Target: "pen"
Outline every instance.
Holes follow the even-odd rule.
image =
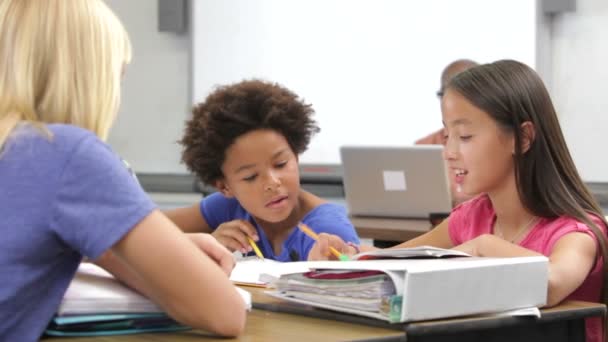
[[[297,227],[304,233],[316,241],[318,241],[318,235],[304,223],[300,223]],[[340,260],[343,261],[348,261],[351,259],[346,255],[341,253],[333,247],[329,245],[330,252]]]
[[[264,260],[264,257],[257,245],[254,241],[254,240],[249,237],[247,237],[248,240],[255,253],[260,259]]]

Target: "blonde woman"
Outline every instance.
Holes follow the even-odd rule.
[[[234,264],[231,254],[207,234],[184,234],[158,211],[118,158],[104,142],[118,109],[121,77],[130,57],[130,44],[123,26],[101,0],[2,0],[0,4],[0,161],[0,281],[0,341],[37,341],[55,312],[83,256],[95,261],[150,297],[179,322],[223,335],[237,335],[244,329],[246,311],[242,300],[227,276]]]

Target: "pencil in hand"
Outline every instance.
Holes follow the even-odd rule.
[[[254,240],[249,237],[247,237],[248,240],[255,253],[260,259],[264,260],[264,257]]]
[[[300,224],[296,226],[305,234],[312,238],[313,240],[318,241],[318,235],[304,223],[300,223]],[[329,245],[330,252],[337,258],[342,261],[348,261],[351,259],[346,255],[341,253],[333,247]]]

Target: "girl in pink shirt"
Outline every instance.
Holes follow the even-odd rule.
[[[553,306],[566,299],[573,299],[606,303],[606,298],[600,298],[602,293],[607,225],[601,209],[581,179],[570,156],[550,97],[540,77],[530,67],[515,61],[503,60],[469,69],[457,75],[447,84],[441,104],[443,121],[447,140],[444,153],[452,179],[458,191],[467,194],[482,194],[454,208],[449,217],[429,232],[395,247],[409,247],[425,245],[462,250],[476,256],[505,257],[544,255],[549,257],[549,277],[547,305]],[[337,237],[322,234],[319,241],[310,252],[309,259],[328,259],[330,244],[347,254],[354,254],[357,248],[344,243]],[[598,317],[586,321],[587,341],[599,342],[602,338],[602,323]]]

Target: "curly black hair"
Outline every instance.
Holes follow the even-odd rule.
[[[238,137],[251,131],[261,129],[271,129],[283,135],[293,151],[298,155],[306,150],[313,134],[320,130],[313,118],[314,111],[311,105],[305,103],[294,93],[281,85],[258,80],[245,80],[237,83],[218,87],[201,103],[193,107],[192,116],[186,123],[183,137],[179,142],[182,146],[182,162],[204,183],[212,185],[216,181],[223,178],[222,168],[225,158],[225,152]]]

